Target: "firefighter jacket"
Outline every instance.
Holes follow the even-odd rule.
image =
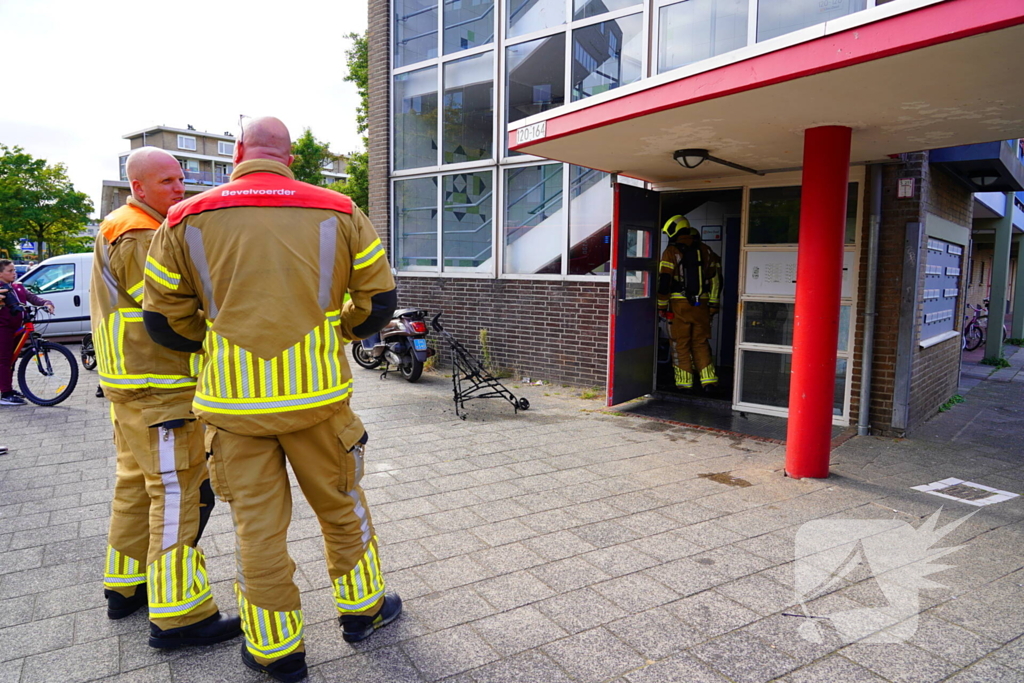
[[[144,306],[148,326],[162,315],[175,336],[202,342],[205,353],[192,410],[204,421],[226,431],[249,436],[280,435],[308,428],[343,410],[349,412],[349,428],[340,437],[347,450],[356,444],[363,434],[361,423],[348,406],[353,384],[345,352],[345,340],[361,338],[353,331],[371,314],[371,297],[396,289],[383,246],[367,217],[343,194],[297,181],[284,163],[260,159],[241,162],[232,173],[231,182],[175,205],[152,245],[147,262]]]
[[[194,355],[164,348],[151,339],[144,326],[142,308],[144,271],[148,249],[163,217],[145,203],[129,197],[127,204],[109,214],[101,225],[96,241],[90,298],[91,322],[100,380],[105,396],[115,403],[124,403],[157,393],[166,394],[185,393],[185,414],[154,415],[152,424],[187,417],[188,398],[196,386],[195,371],[199,364]]]
[[[668,309],[671,299],[685,299],[696,305],[703,301],[712,307],[720,306],[721,282],[721,263],[719,258],[708,246],[699,241],[689,246],[681,242],[672,241],[662,254],[659,270],[658,305],[660,309]]]

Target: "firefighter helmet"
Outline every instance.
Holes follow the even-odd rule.
[[[688,219],[681,215],[677,215],[670,218],[664,225],[662,231],[671,239],[684,236],[692,236],[699,239],[699,233],[696,229],[691,227]]]

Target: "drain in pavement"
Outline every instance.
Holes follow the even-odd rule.
[[[1015,493],[1005,491],[955,478],[948,478],[943,480],[929,484],[912,487],[912,489],[976,506],[986,506],[1012,499],[1020,495]]]

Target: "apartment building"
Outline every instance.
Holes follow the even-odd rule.
[[[123,136],[129,143],[129,149],[118,155],[119,180],[104,181],[101,199],[101,215],[105,216],[111,211],[123,205],[131,193],[125,167],[128,155],[134,150],[144,146],[154,146],[168,151],[178,160],[183,172],[187,197],[215,186],[228,182],[233,169],[234,135],[229,131],[219,134],[198,131],[190,124],[184,129],[162,126],[149,127]],[[346,157],[338,154],[323,166],[324,185],[346,179]]]

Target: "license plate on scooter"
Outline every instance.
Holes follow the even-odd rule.
[[[427,340],[423,339],[413,339],[414,349],[418,351],[425,351],[428,349]]]

